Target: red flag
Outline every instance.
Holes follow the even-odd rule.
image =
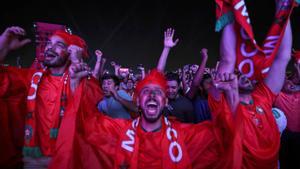
[[[288,20],[294,8],[298,4],[293,0],[282,4],[279,11],[277,13],[274,21],[264,42],[262,46],[260,46],[256,43],[250,20],[244,0],[216,0],[217,6],[216,14],[217,18],[216,27],[216,31],[220,31],[224,26],[230,23],[235,19],[235,29],[237,37],[237,51],[236,49],[237,60],[236,67],[245,75],[252,80],[260,80],[264,78],[269,70],[275,57],[280,45],[285,29]]]

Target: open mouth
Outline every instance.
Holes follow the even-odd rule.
[[[47,60],[51,60],[57,56],[58,55],[52,52],[46,52],[45,55],[45,59]]]
[[[152,100],[149,101],[149,103],[148,101],[146,105],[148,112],[152,114],[153,113],[154,115],[157,111],[158,107],[158,103],[156,101]]]
[[[105,95],[109,95],[110,93],[108,90],[104,89],[102,89],[102,90]]]

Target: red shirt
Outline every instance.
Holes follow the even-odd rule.
[[[36,113],[37,128],[36,126],[38,143],[42,153],[45,156],[52,156],[54,149],[55,151],[56,138],[50,138],[50,129],[56,127],[59,120],[59,116],[61,103],[61,98],[62,90],[64,82],[63,76],[55,76],[45,73],[45,75],[43,76],[38,88],[36,102]],[[69,87],[67,84],[67,101],[71,99],[71,96]]]
[[[23,69],[19,69],[14,67],[8,67],[0,66],[0,130],[1,128],[0,137],[0,168],[17,168],[22,162],[22,150],[24,134],[24,124],[26,112],[26,101],[28,86],[27,78],[28,71]]]
[[[237,158],[241,159],[240,164],[242,168],[252,169],[261,168],[277,168],[278,160],[278,155],[280,144],[280,134],[273,115],[272,112],[272,104],[275,100],[275,96],[269,88],[263,83],[259,83],[255,88],[251,95],[254,103],[247,105],[240,103],[237,109],[235,121],[235,129],[236,135],[234,143],[235,145],[239,145],[242,153],[237,153]],[[212,110],[219,109],[218,104],[210,104]]]
[[[277,168],[278,160],[278,156],[280,144],[280,134],[274,117],[272,113],[272,106],[276,96],[272,92],[264,83],[259,83],[256,87],[254,91],[251,95],[253,99],[253,104],[247,105],[239,105],[239,110],[242,114],[241,118],[243,120],[240,126],[244,128],[243,135],[243,157],[245,157],[243,161],[243,165],[247,168]]]
[[[178,133],[178,137],[182,137],[184,144],[180,147],[187,150],[187,154],[183,153],[183,159],[189,160],[191,168],[210,168],[214,166],[217,166],[220,159],[221,149],[222,145],[218,142],[214,132],[214,128],[210,122],[206,122],[195,125],[188,124],[184,125],[174,121],[171,122]],[[119,154],[118,148],[123,140],[122,136],[126,133],[126,129],[131,125],[131,120],[128,121],[119,119],[118,120],[112,119],[103,115],[87,120],[87,133],[86,138],[90,144],[99,149],[100,151],[108,156],[107,158],[111,158],[112,166],[116,165],[115,161]],[[138,126],[136,133],[139,141],[138,155],[136,159],[137,163],[137,168],[144,169],[158,169],[165,168],[164,160],[169,160],[169,155],[163,153],[164,146],[163,145],[166,129],[164,128],[156,132],[146,132]],[[115,168],[111,166],[108,168]],[[185,167],[189,169],[189,166]],[[129,166],[130,162],[128,162]]]
[[[293,132],[300,132],[300,92],[289,93],[285,93],[281,92],[276,99],[274,105],[274,107],[276,107],[282,110],[286,116],[287,120],[287,129]]]
[[[84,96],[87,91],[80,86],[74,96],[73,105],[77,105],[79,114],[77,120],[77,127],[82,128],[75,131],[75,138],[72,151],[67,154],[71,154],[70,161],[66,161],[63,165],[60,159],[65,157],[59,150],[54,158],[50,168],[68,168],[64,166],[77,169],[82,168],[88,169],[91,168],[120,168],[120,166],[128,164],[130,168],[152,168],[150,169],[172,168],[233,168],[230,165],[232,156],[229,156],[229,150],[232,144],[228,142],[232,136],[228,130],[226,119],[221,116],[231,112],[219,113],[219,119],[218,123],[206,122],[199,124],[183,124],[175,121],[171,121],[172,129],[176,130],[177,134],[177,142],[180,146],[182,151],[182,158],[180,162],[176,163],[172,162],[169,150],[171,143],[168,139],[167,131],[167,125],[163,125],[160,131],[154,132],[146,132],[139,126],[136,127],[134,134],[132,138],[127,135],[128,130],[132,128],[132,120],[117,119],[113,119],[98,112],[96,107],[86,106],[92,98]],[[127,140],[128,145],[133,146],[135,151],[131,153],[122,146]],[[125,158],[128,154],[132,154],[132,158]],[[123,157],[128,160],[123,161]],[[132,139],[135,142],[132,144]],[[178,153],[176,150],[174,153]]]

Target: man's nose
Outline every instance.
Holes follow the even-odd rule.
[[[150,97],[155,97],[156,95],[155,91],[151,90],[153,91],[150,91]]]

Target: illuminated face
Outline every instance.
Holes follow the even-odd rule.
[[[167,81],[167,97],[170,99],[175,99],[178,95],[179,85],[176,80],[170,80],[172,81]]]
[[[199,66],[195,64],[190,67],[190,68],[193,74],[195,74],[197,71],[199,67]]]
[[[111,95],[111,89],[115,88],[115,89],[117,88],[113,79],[104,79],[102,83],[102,88],[103,92],[106,97],[110,97]]]
[[[165,94],[160,86],[153,84],[148,84],[142,89],[137,100],[137,106],[138,104],[142,111],[142,118],[148,122],[151,123],[155,122],[160,119],[161,115],[162,117],[163,109],[167,103],[167,99],[165,95]]]
[[[254,88],[254,87],[252,83],[245,75],[241,75],[238,80],[239,90],[243,92],[251,92]]]
[[[67,63],[69,54],[68,55],[67,48],[68,46],[62,38],[58,36],[52,36],[48,42],[45,48],[45,52],[44,65],[48,67],[60,67],[64,66]]]
[[[134,84],[133,80],[129,79],[129,81],[128,79],[126,85],[128,90],[132,90],[134,88]]]

